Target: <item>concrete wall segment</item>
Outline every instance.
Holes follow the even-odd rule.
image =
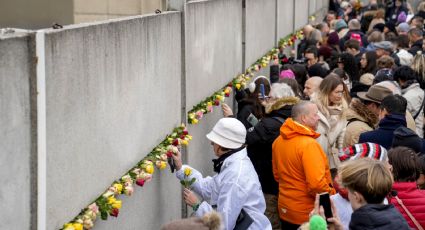
[[[31,225],[31,212],[34,187],[32,187],[31,180],[34,179],[31,175],[31,155],[32,147],[31,126],[30,83],[32,64],[32,52],[30,46],[30,36],[23,34],[16,35],[0,36],[0,141],[0,182],[2,186],[0,188],[0,202],[3,208],[0,211],[1,220],[0,229],[10,229],[12,225],[16,229],[30,229]]]
[[[265,0],[261,1],[255,0],[246,0],[246,17],[245,30],[246,34],[245,47],[245,68],[246,68],[253,64],[260,57],[267,53],[270,49],[276,45],[275,41],[276,13],[276,0]]]
[[[186,109],[189,110],[195,105],[222,87],[235,77],[241,72],[242,38],[242,5],[241,0],[213,0],[211,1],[196,1],[190,2],[185,5],[185,30],[186,84]]]
[[[295,15],[294,8],[295,0],[277,0],[278,4],[278,14],[277,18],[278,26],[277,32],[278,30],[278,34],[277,38],[280,39],[285,37],[293,32],[294,24],[294,13]]]
[[[295,16],[294,29],[296,30],[301,28],[308,23],[308,16],[309,10],[308,12],[309,6],[308,4],[309,0],[296,0],[295,3],[295,12],[296,12]]]
[[[104,191],[112,181],[120,177],[155,147],[176,126],[180,123],[181,93],[180,89],[181,59],[181,17],[180,13],[174,12],[155,16],[137,17],[113,20],[106,23],[98,23],[75,26],[58,31],[46,30],[47,143],[47,164],[48,182],[47,221],[51,229],[56,229],[74,217],[79,211]],[[159,173],[154,175],[154,182],[147,184],[150,192],[143,192],[143,200],[140,195],[126,199],[128,204],[119,218],[102,225],[102,229],[130,229],[134,226],[151,226],[147,229],[158,229],[160,224],[174,218],[180,217],[180,201],[170,196],[157,196],[165,191],[179,191],[180,185],[171,175]],[[155,213],[167,211],[167,214],[154,216],[144,215],[142,210],[151,210]],[[160,206],[163,202],[169,204]]]

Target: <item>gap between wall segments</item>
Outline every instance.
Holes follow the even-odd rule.
[[[47,171],[47,162],[46,129],[46,86],[45,82],[46,78],[45,65],[45,33],[42,29],[36,32],[36,53],[37,61],[36,68],[37,80],[36,84],[37,100],[37,229],[41,230],[46,229],[46,209]]]

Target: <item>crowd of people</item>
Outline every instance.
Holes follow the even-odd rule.
[[[192,187],[184,192],[184,201],[192,207],[195,217],[166,225],[163,229],[187,229],[180,226],[188,226],[192,229],[220,229],[217,224],[211,228],[209,215],[213,212],[224,229],[386,229],[423,229],[425,224],[425,156],[424,125],[425,90],[425,39],[424,34],[425,0],[415,10],[404,0],[371,0],[366,3],[356,0],[331,0],[330,9],[323,21],[303,27],[304,37],[293,56],[281,52],[270,68],[270,77],[258,76],[246,88],[236,92],[237,110],[235,114],[227,104],[222,105],[224,118],[220,119],[208,135],[217,158],[213,160],[216,175],[204,178],[201,173],[189,166],[182,164],[180,153],[173,156],[179,180],[185,177],[195,178]],[[329,193],[332,215],[326,217],[318,194]],[[191,175],[185,175],[186,170],[192,171]]]

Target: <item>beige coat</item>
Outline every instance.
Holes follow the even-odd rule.
[[[374,129],[378,122],[378,117],[366,107],[363,103],[353,100],[348,111],[346,116],[348,121],[345,134],[344,141],[344,147],[350,146],[354,144],[358,143],[359,137],[361,133],[370,131],[374,130]]]
[[[414,83],[405,89],[402,89],[402,92],[403,96],[407,101],[407,109],[410,113],[413,117],[414,116],[419,112],[422,114],[419,114],[415,120],[416,128],[416,132],[422,139],[424,135],[423,132],[423,123],[424,117],[423,112],[423,108],[421,109],[422,104],[422,103],[424,99],[424,91],[420,88],[419,83]],[[419,109],[420,109],[422,110],[420,112]]]
[[[344,117],[337,115],[330,115],[329,119],[326,118],[324,114],[319,111],[318,114],[320,118],[318,127],[316,131],[322,135],[316,139],[320,144],[328,159],[329,165],[331,169],[339,167],[340,162],[338,158],[338,150],[343,148],[344,137],[347,121]]]

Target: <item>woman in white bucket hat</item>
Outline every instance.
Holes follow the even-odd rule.
[[[237,229],[264,230],[271,230],[271,224],[264,214],[265,208],[265,202],[258,177],[250,160],[247,156],[246,148],[244,146],[246,134],[245,126],[238,120],[234,118],[222,118],[216,124],[211,132],[206,135],[213,145],[214,153],[218,158],[213,160],[215,175],[211,177],[203,177],[201,173],[187,165],[182,165],[181,155],[179,152],[173,156],[177,170],[176,175],[179,180],[191,180],[195,178],[195,182],[191,185],[191,189],[200,196],[203,201],[199,201],[192,191],[185,189],[184,194],[185,202],[193,208],[195,216],[201,216],[215,209],[221,214],[224,227],[227,230]],[[185,172],[192,171],[185,175]]]

